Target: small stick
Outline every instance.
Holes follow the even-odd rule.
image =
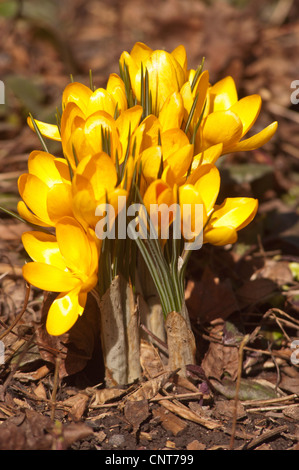
[[[56,359],[55,367],[54,378],[53,392],[51,398],[52,405],[51,408],[51,420],[54,421],[55,415],[56,404],[57,388],[58,390],[59,374],[60,359],[59,355]]]
[[[236,385],[236,390],[234,408],[232,427],[232,430],[230,444],[230,450],[233,450],[235,435],[236,431],[237,413],[237,408],[239,397],[239,393],[241,377],[242,372],[243,358],[243,350],[249,339],[249,335],[245,335],[239,347],[239,356],[238,373]]]

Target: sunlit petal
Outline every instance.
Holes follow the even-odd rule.
[[[254,150],[262,146],[268,142],[272,138],[275,133],[277,129],[278,123],[275,121],[264,129],[258,133],[247,139],[238,142],[227,149],[226,152],[230,152],[245,151]]]
[[[59,130],[57,125],[45,123],[41,121],[34,119],[35,123],[42,135],[52,140],[59,141],[61,141],[61,138]],[[27,118],[27,122],[30,128],[35,132],[35,128],[32,122],[32,121],[31,117]]]
[[[210,228],[208,227],[205,231],[204,229],[204,234],[203,239],[204,243],[209,243],[213,245],[219,246],[223,246],[228,244],[232,244],[236,242],[238,237],[237,232],[234,227],[227,226],[225,227]]]
[[[229,109],[233,112],[241,119],[243,127],[242,137],[248,132],[255,122],[261,110],[262,100],[260,96],[256,94],[242,98]]]
[[[29,262],[23,266],[23,275],[27,282],[32,285],[42,290],[57,292],[67,292],[73,289],[81,284],[81,281],[69,272],[64,271],[58,267],[38,262]]]
[[[258,208],[258,202],[256,199],[243,197],[236,197],[234,198],[226,198],[222,204],[216,208],[213,214],[211,221],[212,227],[230,226],[238,230],[245,227],[255,216]]]
[[[32,260],[41,263],[45,263],[59,268],[64,272],[67,268],[65,262],[60,252],[56,237],[54,235],[48,234],[41,232],[36,231],[32,232],[26,232],[22,234],[22,242],[25,249],[28,254]]]
[[[50,308],[48,314],[46,323],[46,327],[48,334],[56,336],[61,335],[68,331],[75,323],[80,315],[81,316],[84,310],[86,303],[87,297],[87,293],[79,293],[77,288],[66,294],[61,294],[55,299]]]
[[[210,97],[210,112],[223,111],[227,110],[233,106],[238,100],[238,96],[236,86],[234,81],[231,76],[227,76],[214,84],[210,89],[209,93]]]
[[[75,103],[82,111],[85,115],[87,107],[89,103],[89,100],[92,94],[92,90],[88,87],[78,82],[73,82],[68,84],[64,90],[62,98],[63,111],[68,103]]]
[[[59,248],[62,255],[68,268],[77,273],[81,272],[87,274],[91,263],[91,254],[89,241],[83,228],[73,217],[65,217],[57,223],[56,228],[57,239]]]

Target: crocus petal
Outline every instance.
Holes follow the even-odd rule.
[[[78,318],[83,313],[86,303],[87,297],[87,293],[79,293],[77,288],[66,294],[61,294],[55,299],[50,308],[47,316],[46,327],[48,334],[56,336],[61,335],[65,333],[74,325]]]
[[[187,56],[185,47],[182,45],[178,45],[171,53],[171,54],[176,60],[184,71],[186,75],[186,79],[187,77]]]
[[[70,181],[70,176],[69,169],[67,163],[65,159],[57,158],[50,154],[46,152],[40,151],[33,151],[30,155],[28,161],[28,167],[29,173],[35,175],[49,187],[57,183],[61,183],[63,179]]]
[[[120,113],[127,109],[127,100],[126,96],[124,83],[121,79],[116,73],[112,73],[109,77],[106,88],[107,92],[109,92],[114,99],[117,104],[117,108]]]
[[[59,130],[57,125],[45,123],[41,121],[34,119],[36,125],[43,136],[52,140],[59,141],[61,141],[61,138]],[[31,117],[27,118],[27,122],[30,128],[34,131],[36,131],[35,130]]]
[[[192,166],[192,172],[196,170],[200,165],[207,164],[214,164],[218,159],[221,156],[223,148],[223,145],[224,144],[220,143],[215,145],[208,148],[202,152],[198,154],[193,157]]]
[[[180,129],[171,129],[161,134],[161,140],[163,152],[163,159],[166,160],[172,155],[176,153],[179,150],[189,145],[189,140],[185,133]]]
[[[88,227],[96,228],[95,227],[100,218],[95,216],[95,212],[98,204],[94,198],[92,192],[86,189],[87,190],[80,190],[74,194],[73,199],[73,212],[76,218],[87,231]]]
[[[122,112],[116,121],[116,126],[118,130],[120,143],[121,143],[122,151],[121,155],[119,155],[119,164],[123,163],[127,150],[128,142],[132,142],[132,138],[131,138],[139,124],[143,112],[143,108],[137,105],[123,112]]]
[[[248,132],[255,122],[261,110],[262,100],[260,96],[256,94],[248,96],[243,98],[233,105],[229,110],[237,115],[241,120],[243,129],[241,138]]]
[[[191,164],[193,155],[193,145],[189,144],[178,150],[172,154],[167,158],[166,163],[170,168],[168,176],[168,182],[171,175],[173,181],[172,185],[177,182],[179,184],[184,181],[185,176]]]
[[[98,111],[104,111],[108,113],[113,118],[116,108],[116,103],[112,95],[103,88],[97,88],[90,97],[89,102],[87,106],[86,113],[88,117]]]
[[[275,121],[264,129],[258,133],[247,139],[241,141],[233,145],[226,150],[227,154],[228,152],[247,151],[254,150],[262,146],[268,142],[272,138],[275,133],[277,129],[278,123]]]
[[[228,244],[232,244],[236,242],[238,237],[236,230],[232,227],[226,226],[228,227],[224,227],[210,228],[204,230],[204,234],[203,239],[204,243],[209,243],[213,245],[219,246],[223,246]]]
[[[148,185],[151,183],[158,178],[159,171],[161,167],[161,163],[163,166],[162,157],[162,151],[161,146],[153,146],[143,151],[140,156],[142,164],[142,171]]]
[[[48,188],[46,184],[42,182],[39,178],[34,175],[24,174],[19,177],[18,182],[18,186],[19,192],[23,200],[33,213],[44,222],[49,225],[53,224],[48,215],[47,208],[47,200]]]
[[[179,199],[181,211],[182,229],[182,235],[186,240],[191,241],[194,237],[199,235],[203,228],[207,218],[205,209],[201,195],[195,188],[194,186],[189,184],[185,184],[179,188]],[[196,206],[201,206],[202,212],[196,213]],[[199,217],[202,213],[202,218]]]
[[[181,127],[182,121],[184,114],[184,109],[182,97],[180,93],[175,92],[168,97],[163,105],[161,110],[159,114],[159,120],[161,124],[163,133],[168,130]]]
[[[224,150],[227,146],[228,147],[236,142],[238,142],[242,134],[242,123],[240,119],[237,115],[230,111],[218,111],[208,115],[204,124],[203,131],[204,146],[203,150],[209,147],[219,143],[223,143]]]
[[[77,287],[81,284],[81,281],[70,273],[62,270],[54,266],[43,263],[37,262],[29,262],[23,266],[23,275],[27,282],[32,285],[42,290],[57,292],[67,292]]]
[[[105,152],[101,152],[82,159],[77,168],[76,174],[73,180],[73,187],[76,192],[76,187],[84,190],[84,179],[82,187],[78,184],[81,175],[88,181],[89,181],[92,188],[95,199],[100,199],[106,191],[111,191],[115,186],[117,182],[117,175],[115,167],[111,158]]]
[[[157,115],[160,111],[167,97],[174,92],[179,91],[184,82],[185,76],[184,72],[177,61],[168,53],[164,51],[160,51],[156,50],[150,55],[147,60],[143,62],[144,72],[148,70],[149,80],[149,89],[152,95],[152,105],[153,109],[152,112]],[[135,94],[141,87],[141,71],[138,71],[135,80],[135,88],[136,86]]]
[[[22,233],[22,242],[25,249],[28,254],[32,260],[41,263],[43,263],[54,266],[64,271],[67,269],[65,262],[60,252],[56,237],[54,235],[48,234],[42,232],[34,231],[29,232]]]
[[[227,110],[238,101],[238,96],[236,87],[233,77],[229,76],[222,79],[216,83],[211,87],[209,92],[210,98],[210,112],[223,111]]]
[[[195,189],[200,193],[203,202],[207,213],[208,215],[213,208],[217,198],[220,188],[220,175],[219,171],[216,166],[212,165],[202,165],[197,175],[198,176],[197,180],[194,184]]]
[[[23,201],[19,201],[17,205],[17,210],[20,216],[25,220],[31,224],[44,227],[50,227],[54,224],[51,222],[52,223],[47,223],[42,220],[38,217],[33,214],[27,207],[25,203]]]
[[[87,142],[92,154],[100,153],[103,149],[103,140],[102,142],[103,133],[107,133],[110,137],[110,141],[111,151],[110,156],[113,157],[115,153],[119,140],[115,121],[107,112],[103,111],[98,111],[87,118],[84,128],[85,139]]]
[[[207,94],[209,87],[209,73],[206,69],[206,71],[202,72],[198,79],[195,87],[192,93],[194,98],[197,96],[197,100],[196,107],[194,114],[194,119],[193,117],[194,122],[197,122],[201,115],[206,101]]]
[[[76,127],[79,127],[78,118],[80,118],[80,127],[84,126],[85,120],[85,114],[77,104],[73,102],[68,102],[66,105],[61,118],[61,123],[60,128],[62,140],[64,147],[65,147]]]
[[[130,53],[130,55],[135,62],[139,69],[141,62],[144,62],[150,55],[153,51],[150,47],[145,44],[141,42],[136,42],[133,47]]]
[[[256,214],[258,207],[258,201],[252,198],[238,197],[233,198],[226,198],[222,204],[216,208],[212,215],[211,224],[214,227],[229,226],[239,230],[243,228],[253,219]]]
[[[54,223],[54,224],[58,222],[62,217],[67,216],[73,216],[72,203],[72,189],[71,184],[67,184],[59,183],[61,184],[56,184],[49,189],[47,196],[47,210],[49,217]]]
[[[62,101],[63,111],[68,103],[74,103],[81,109],[84,114],[86,114],[86,110],[89,103],[90,96],[92,95],[92,90],[88,87],[78,82],[72,82],[65,87],[62,97]]]
[[[62,255],[65,260],[67,266],[76,273],[84,273],[88,275],[91,262],[91,253],[89,241],[83,228],[73,217],[64,217],[56,224],[56,234],[59,248]]]

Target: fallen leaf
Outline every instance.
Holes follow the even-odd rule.
[[[162,399],[158,402],[168,410],[179,416],[183,418],[199,424],[209,429],[216,429],[220,427],[220,423],[212,420],[210,418],[202,417],[192,411],[180,402],[177,404],[170,400]],[[158,394],[158,398],[163,396]]]
[[[158,375],[163,372],[165,372],[165,368],[162,362],[161,358],[157,349],[153,344],[141,338],[140,347],[140,363],[145,377],[150,378],[156,377]]]
[[[164,409],[160,407],[158,408],[153,410],[153,414],[154,418],[159,418],[160,421],[162,426],[167,432],[171,432],[174,436],[176,436],[180,434],[186,429],[187,425],[186,421],[184,421],[176,416],[175,414]]]
[[[126,401],[124,408],[124,415],[125,417],[133,427],[133,431],[134,435],[138,431],[140,426],[148,417],[150,415],[148,403],[148,400],[130,401]]]
[[[94,407],[96,407],[115,400],[119,398],[124,395],[127,391],[126,389],[114,388],[106,388],[98,390],[96,390],[92,388],[87,388],[86,391],[91,398],[90,405]]]
[[[222,343],[214,342],[210,342],[208,349],[201,363],[201,366],[205,374],[208,379],[213,378],[220,380],[225,374],[229,374],[229,376],[233,379],[237,378],[239,360],[238,347],[228,346]],[[223,325],[218,325],[212,330],[211,335],[215,332],[223,331]]]
[[[187,446],[187,450],[189,451],[204,450],[206,449],[206,445],[202,443],[201,443],[197,440],[192,440]]]
[[[78,393],[74,395],[63,401],[63,405],[66,405],[71,406],[69,413],[75,421],[79,421],[82,417],[87,407],[89,399],[88,395],[83,393]]]
[[[200,323],[210,322],[217,318],[225,319],[239,308],[236,297],[234,293],[229,279],[221,280],[216,276],[209,267],[206,267],[200,281],[189,280],[186,287],[185,296],[186,305],[190,316],[195,322]]]
[[[173,372],[164,372],[162,374],[143,383],[133,392],[129,394],[125,397],[125,401],[128,400],[136,401],[145,399],[149,400],[155,397],[161,389],[173,374]]]

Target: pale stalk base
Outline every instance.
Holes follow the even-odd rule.
[[[100,301],[101,333],[102,349],[105,367],[105,380],[107,388],[131,383],[141,377],[140,354],[140,343],[138,319],[134,296],[132,288],[122,276],[117,276],[112,282],[109,288],[102,297]]]
[[[178,313],[173,311],[168,314],[165,323],[169,358],[168,363],[168,368],[173,371],[179,369],[179,374],[186,377],[186,366],[189,364],[195,364],[196,345],[194,336],[190,326],[189,319],[184,317],[187,312]]]

